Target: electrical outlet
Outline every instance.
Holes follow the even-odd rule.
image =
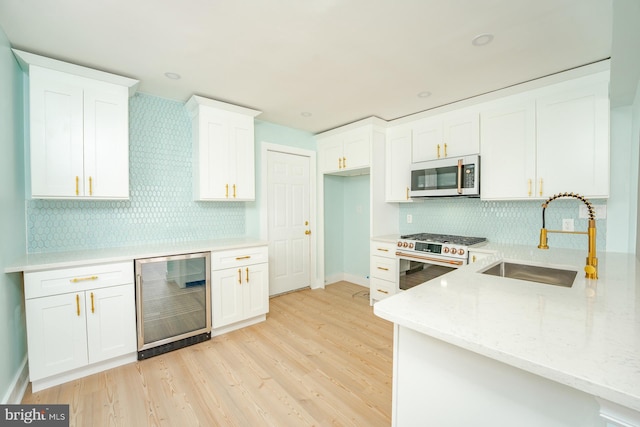
[[[406,220],[408,224],[411,224],[412,222],[412,216],[411,214],[407,214]]]
[[[574,219],[563,219],[562,222],[562,231],[574,231]]]

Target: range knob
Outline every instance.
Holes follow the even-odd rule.
[[[403,242],[403,247],[405,247],[405,248],[409,246],[408,242]]]
[[[454,255],[458,253],[458,250],[456,248],[452,248],[451,251],[452,254]]]
[[[409,243],[409,248],[412,249],[413,249],[414,245],[414,243],[412,242]]]
[[[465,250],[463,249],[459,249],[458,253],[460,254],[458,255],[463,255],[465,254]]]
[[[450,251],[451,250],[447,247],[444,247],[443,252],[445,253],[449,253]]]
[[[402,242],[399,241],[397,244],[398,247],[402,247]]]

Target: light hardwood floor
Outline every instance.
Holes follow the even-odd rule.
[[[272,298],[266,322],[214,338],[206,342],[107,371],[32,394],[29,386],[22,403],[70,404],[71,425],[80,426],[282,426],[389,426],[391,422],[392,350],[393,333],[392,324],[375,316],[369,305],[368,289],[346,282],[330,285],[324,290],[303,290]]]

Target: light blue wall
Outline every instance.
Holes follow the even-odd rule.
[[[361,278],[363,282],[369,275],[369,252],[370,184],[369,175],[347,177],[324,175],[324,182],[325,248],[325,276],[330,277],[334,275],[343,273]]]
[[[369,277],[370,261],[369,255],[370,229],[369,219],[370,217],[370,175],[362,175],[346,178],[344,180],[344,217],[345,219],[343,244],[344,252],[344,272],[350,275],[355,276],[363,280]]]
[[[190,241],[241,236],[245,235],[245,204],[241,202],[197,202],[193,200],[192,181],[192,142],[191,121],[183,103],[137,93],[130,101],[130,201],[75,201],[31,200],[27,201],[27,223],[28,251],[32,253],[128,246],[177,241]]]
[[[324,239],[325,243],[324,260],[324,271],[325,277],[330,277],[336,274],[341,274],[345,272],[344,251],[344,232],[345,228],[344,207],[345,194],[344,181],[344,177],[329,175],[324,175]]]
[[[25,228],[23,167],[24,167],[22,105],[22,75],[10,49],[9,42],[4,32],[0,27],[0,104],[0,188],[0,271],[6,265],[25,252]],[[2,343],[2,356],[0,362],[0,403],[6,403],[13,388],[15,380],[26,357],[26,341],[22,278],[20,274],[0,274],[0,343]]]

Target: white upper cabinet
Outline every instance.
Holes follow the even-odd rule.
[[[385,157],[386,161],[385,176],[385,202],[411,202],[409,195],[411,174],[410,171],[412,160],[412,133],[410,127],[395,127],[387,130],[387,136],[385,144]]]
[[[418,162],[442,158],[462,156],[479,153],[480,149],[479,120],[478,112],[474,110],[460,110],[441,114],[416,121],[413,126],[412,162]]]
[[[254,128],[254,118],[261,112],[193,95],[187,103],[192,119],[193,139],[193,179],[195,200],[250,201],[255,199]]]
[[[371,139],[372,132],[369,127],[362,129],[354,129],[329,136],[319,137],[318,141],[319,163],[321,172],[327,174],[344,174],[342,175],[356,174],[370,166]]]
[[[547,197],[560,192],[572,192],[591,197],[609,197],[609,121],[608,72],[589,77],[568,82],[558,86],[555,93],[540,97],[536,101],[537,127],[537,173],[538,194]]]
[[[594,198],[609,197],[609,123],[608,72],[601,72],[484,104],[481,110],[481,198],[495,200],[508,199],[547,198],[557,193],[572,192]]]
[[[33,198],[46,198],[125,199],[129,198],[128,100],[139,81],[42,57],[25,52],[13,50],[22,66],[29,74],[29,101],[31,192]]]
[[[525,96],[517,96],[494,103],[492,107],[481,113],[481,194],[483,199],[491,199],[528,198],[535,197],[536,185],[536,159],[535,100]]]

